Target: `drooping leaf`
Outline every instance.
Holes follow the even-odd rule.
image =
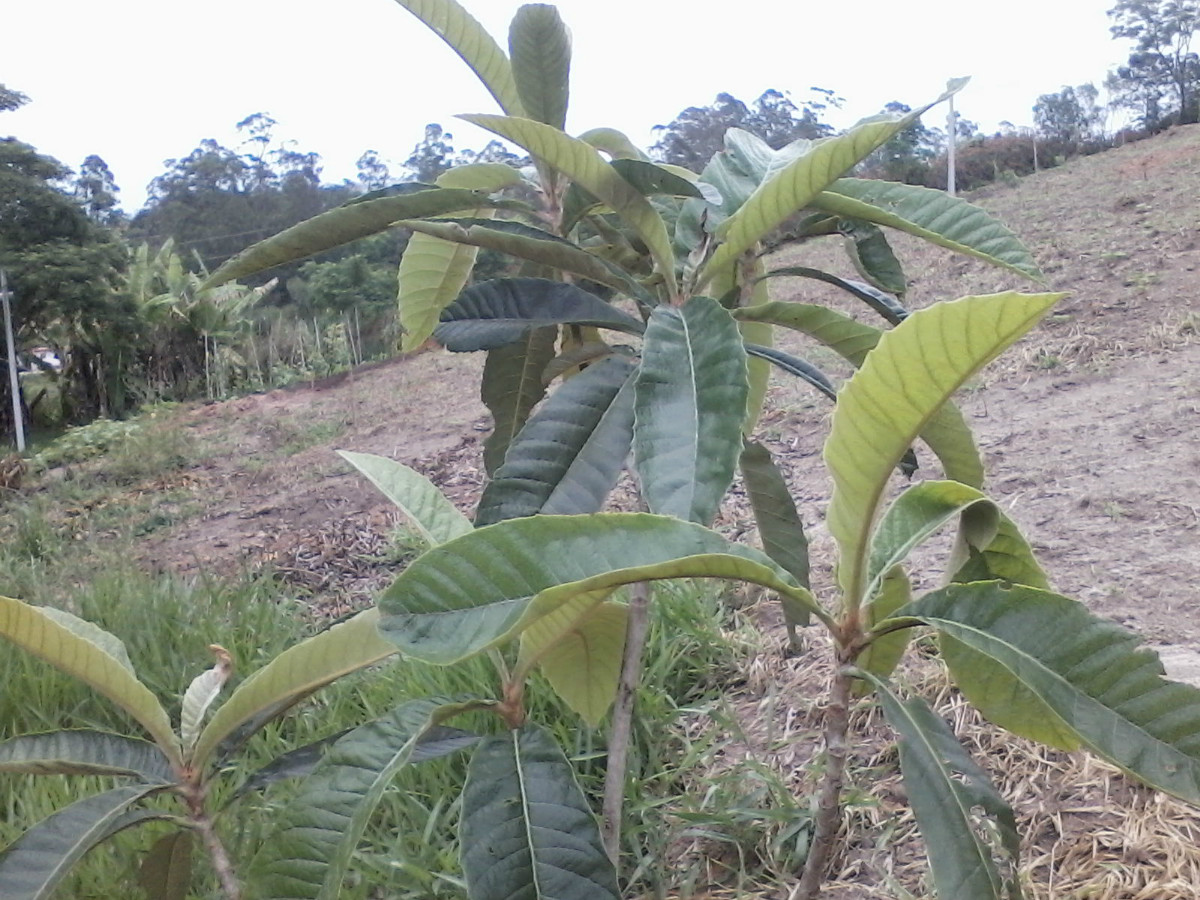
[[[520,116],[525,114],[508,57],[477,20],[455,0],[396,0],[399,4],[409,11],[433,31],[466,62],[507,115]]]
[[[289,228],[242,251],[219,267],[205,282],[203,287],[210,288],[289,262],[293,262],[386,230],[399,220],[426,217],[492,205],[486,192],[413,185],[416,189],[399,195],[337,207]]]
[[[168,759],[157,745],[146,741],[112,733],[90,730],[65,730],[48,733],[17,736],[0,743],[0,772],[37,774],[129,775],[150,783],[173,783],[176,779]]]
[[[980,518],[986,517],[987,521],[978,523],[985,543],[989,543],[997,528],[998,514],[995,504],[976,489],[954,481],[925,481],[907,489],[895,499],[883,514],[872,535],[867,574],[868,582],[864,600],[869,603],[885,576],[893,567],[905,561],[910,553],[950,520],[972,507]]]
[[[470,520],[458,510],[440,490],[424,476],[399,462],[376,455],[346,451],[337,451],[339,455],[365,475],[384,495],[396,505],[429,545],[434,546],[469,532],[473,528]]]
[[[755,344],[745,344],[745,351],[748,356],[767,361],[784,371],[805,381],[831,400],[836,400],[837,392],[833,385],[820,369],[807,361],[774,347],[766,347]]]
[[[483,458],[485,470],[490,476],[503,462],[509,445],[524,426],[532,409],[546,395],[541,373],[554,357],[558,329],[552,326],[533,329],[520,340],[489,351],[485,362],[481,386],[481,399],[492,415],[494,429],[485,442]]]
[[[1018,900],[1022,895],[1016,875],[1019,840],[1014,813],[992,784],[988,776],[967,754],[948,725],[919,698],[900,701],[880,679],[871,678],[888,723],[899,733],[900,767],[909,801],[924,839],[939,900]],[[983,836],[994,829],[1000,846],[993,848]],[[995,865],[998,855],[1003,865]]]
[[[640,321],[596,296],[571,284],[536,278],[504,278],[477,284],[462,292],[454,303],[444,310],[435,335],[446,348],[455,352],[491,350],[519,341],[532,329],[567,323],[607,328],[631,334],[640,334],[644,327]]]
[[[685,577],[734,578],[760,584],[810,606],[815,615],[822,616],[810,594],[760,551],[730,543],[706,528],[669,517],[644,514],[617,513],[580,516],[538,516],[507,520],[476,531],[422,554],[404,571],[380,598],[381,633],[412,657],[446,665],[506,641],[575,596],[638,581]]]
[[[463,793],[462,830],[462,864],[471,900],[567,900],[617,900],[621,897],[614,868],[603,847],[597,822],[576,780],[574,770],[551,735],[538,726],[529,725],[483,740],[473,755]]]
[[[548,232],[512,220],[468,219],[406,220],[401,224],[411,230],[447,241],[500,251],[518,258],[579,275],[630,296],[649,297],[648,293],[623,270],[573,243]]]
[[[335,900],[340,896],[346,871],[363,832],[386,787],[400,769],[411,762],[422,739],[428,735],[437,743],[435,752],[442,755],[467,747],[477,739],[451,728],[445,734],[431,733],[441,721],[466,709],[467,705],[420,700],[407,702],[385,716],[350,731],[333,744],[291,802],[279,814],[278,829],[251,863],[251,880],[270,897],[282,900]]]
[[[1046,590],[1050,587],[1048,579],[1033,553],[1031,546],[1013,521],[1001,512],[994,535],[982,548],[972,548],[966,552],[968,557],[954,573],[953,580],[957,582],[983,581],[996,579]]]
[[[620,474],[629,451],[633,428],[633,388],[630,376],[635,367],[630,359],[615,355],[593,365],[561,386],[541,407],[510,444],[504,460],[483,492],[476,515],[477,528],[510,518],[539,514],[574,514],[598,512]]]
[[[1140,645],[1140,638],[1114,623],[1093,616],[1082,604],[1056,594],[1024,586],[1008,586],[1000,582],[979,582],[942,588],[899,610],[892,621],[917,620],[997,662],[991,672],[981,673],[952,664],[951,675],[968,699],[989,719],[1015,733],[1033,738],[1050,726],[1145,782],[1192,804],[1200,804],[1200,689],[1165,680],[1159,656]],[[1011,705],[1013,684],[1019,684],[1040,700],[1039,713],[1050,721],[1029,721],[1025,704]]]
[[[1009,229],[988,213],[966,201],[929,188],[875,180],[843,178],[829,185],[808,203],[813,208],[893,228],[914,235],[937,245],[984,260],[1037,281],[1041,281],[1041,274],[1029,251]]]
[[[613,159],[645,159],[645,154],[623,132],[612,128],[602,127],[590,130],[578,136],[580,140],[606,153]]]
[[[542,161],[565,174],[620,215],[638,234],[645,243],[669,287],[674,283],[674,256],[663,219],[649,202],[608,164],[595,148],[554,128],[528,119],[483,115],[468,115],[459,117],[517,144]]]
[[[859,274],[878,289],[900,297],[907,291],[907,280],[900,262],[896,257],[883,231],[871,223],[848,219],[840,222],[840,229],[845,236],[847,253]]]
[[[521,658],[536,659],[541,670],[558,696],[593,728],[597,728],[615,698],[622,664],[629,611],[626,604],[608,601],[596,605],[588,600],[586,613],[575,616],[570,603],[530,626],[521,636]]]
[[[205,714],[231,675],[233,668],[232,658],[228,651],[218,645],[210,645],[210,649],[216,656],[218,664],[195,677],[185,692],[182,703],[180,732],[185,754],[190,753],[199,735]]]
[[[5,900],[47,900],[58,884],[85,853],[112,834],[112,827],[132,806],[145,797],[163,788],[140,784],[118,788],[77,801],[36,824],[0,853],[0,882]]]
[[[634,457],[643,495],[651,511],[705,524],[712,520],[733,477],[741,447],[741,432],[748,392],[746,355],[737,326],[716,300],[695,296],[682,307],[656,307],[647,327],[635,390]]]
[[[296,702],[344,675],[382,661],[395,652],[395,647],[380,638],[376,631],[379,614],[376,609],[369,609],[304,640],[282,652],[269,663],[246,678],[217,710],[201,733],[192,756],[192,765],[199,770],[207,763],[216,747],[246,723],[253,721],[260,727],[270,720],[263,713],[281,714]]]
[[[851,610],[862,601],[866,584],[866,547],[889,473],[938,409],[964,382],[1034,325],[1062,295],[1056,294],[1026,295],[1007,293],[978,297],[969,297],[921,310],[884,335],[840,393],[824,455],[835,485],[828,513],[828,526],[840,549],[839,579]]]
[[[863,121],[842,135],[813,142],[806,146],[799,144],[779,161],[787,163],[776,167],[774,159],[765,179],[739,209],[723,223],[719,232],[722,243],[706,265],[701,282],[728,266],[792,214],[808,206],[817,195],[857,163],[914,121],[933,104],[929,104],[902,117],[883,116]],[[940,102],[963,86],[959,83],[954,85],[934,103]]]
[[[180,763],[179,743],[166,712],[154,696],[126,666],[127,658],[123,661],[75,630],[77,624],[63,625],[56,616],[18,600],[0,596],[0,636],[26,651],[44,660],[63,672],[81,681],[115,703],[140,723],[174,764]]]
[[[556,8],[547,4],[526,4],[519,8],[511,22],[509,33],[509,54],[513,75],[526,117],[561,130],[565,127],[569,98],[569,79],[571,56],[571,37]]]
[[[895,325],[908,316],[908,310],[891,295],[868,284],[848,279],[814,268],[802,266],[790,266],[775,269],[765,273],[764,278],[787,276],[803,277],[821,281],[840,288],[866,303],[891,324]],[[825,307],[813,307],[821,310]]]
[[[154,843],[144,857],[138,871],[138,882],[150,900],[186,900],[192,882],[192,852],[195,840],[192,831],[180,830],[164,836]]]

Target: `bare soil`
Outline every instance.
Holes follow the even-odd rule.
[[[1071,292],[1041,327],[964,391],[959,401],[971,419],[989,466],[989,489],[1033,541],[1056,588],[1140,632],[1160,648],[1176,676],[1200,679],[1200,343],[1196,272],[1200,262],[1200,126],[1192,126],[973,194],[972,199],[1001,218],[1032,248],[1052,287]],[[332,452],[339,448],[378,453],[403,461],[434,479],[468,513],[481,488],[480,451],[490,421],[476,394],[482,359],[433,350],[313,384],[184,411],[178,425],[211,451],[204,466],[187,474],[201,514],[149,538],[140,550],[153,567],[183,573],[239,565],[276,567],[330,612],[364,604],[391,571],[370,559],[396,521],[390,505]],[[1112,790],[1143,811],[1157,802],[1078,757],[1051,754],[1040,778],[1022,780],[1023,762],[1009,773],[1025,816],[1058,822],[1053,841],[1041,831],[1029,838],[1043,876],[1073,860],[1105,873],[1123,866],[1130,878],[1065,882],[1093,897],[1199,897],[1200,861],[1190,857],[1155,882],[1156,851],[1145,849],[1141,862],[1125,843],[1132,824],[1095,818]],[[822,524],[828,488],[818,462],[829,406],[801,385],[780,381],[772,389],[759,434],[784,465],[812,535],[818,566],[828,566],[828,539]],[[904,238],[894,242],[913,279],[910,305],[1006,289],[1038,290],[1017,276]],[[773,288],[778,299],[841,299],[807,282],[780,279]],[[853,277],[837,253],[781,253],[781,261],[827,266]],[[1165,840],[1195,840],[1196,824],[1158,805],[1154,814],[1173,823]],[[979,742],[995,763],[1033,751],[990,737]],[[753,536],[735,492],[721,529]],[[849,858],[843,896],[877,896],[852,887],[869,864]]]

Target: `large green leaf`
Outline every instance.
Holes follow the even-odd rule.
[[[541,407],[509,446],[505,459],[483,492],[476,515],[476,527],[507,519],[538,514],[572,514],[597,512],[619,477],[629,452],[633,429],[633,361],[616,355],[596,363],[562,385]]]
[[[138,882],[150,900],[187,900],[192,878],[192,852],[195,841],[194,833],[187,830],[180,830],[164,836],[154,843],[144,856],[138,871]]]
[[[140,723],[174,764],[180,763],[180,747],[167,714],[160,703],[126,666],[128,660],[115,657],[104,648],[76,630],[76,623],[62,624],[56,615],[14,599],[0,596],[0,636],[82,682],[114,702]]]
[[[835,182],[808,203],[811,207],[846,217],[864,220],[912,234],[933,243],[1005,268],[1034,280],[1041,280],[1041,274],[1029,251],[1009,229],[988,213],[966,201],[929,188],[875,180],[844,178]]]
[[[574,285],[545,279],[520,277],[500,279],[479,283],[464,291],[442,314],[435,336],[448,349],[455,352],[491,350],[519,341],[532,329],[548,325],[575,324],[606,328],[639,335],[644,327],[641,321],[620,310],[598,297]]]
[[[136,675],[125,644],[121,639],[95,624],[64,610],[48,607],[38,607],[40,613],[82,638],[95,645],[113,658],[132,674]]]
[[[432,737],[438,756],[461,749],[476,740],[455,731],[444,740],[434,731],[439,722],[469,707],[465,704],[444,704],[429,699],[407,702],[385,716],[351,731],[333,744],[287,806],[278,814],[277,829],[250,865],[251,881],[274,900],[333,900],[340,896],[346,871],[368,821],[386,789],[400,769],[411,762],[423,738]]]
[[[411,524],[431,546],[443,543],[470,531],[473,525],[432,482],[418,472],[396,461],[375,455],[346,451],[336,451],[363,474],[390,500],[401,510]]]
[[[810,572],[807,536],[786,482],[767,449],[756,442],[746,441],[739,460],[739,465],[765,553],[805,587],[810,587]],[[786,625],[795,643],[795,628],[806,626],[810,623],[810,612],[802,605],[784,597],[783,604]]]
[[[442,188],[416,184],[402,194],[337,207],[289,228],[242,251],[224,264],[205,281],[203,288],[209,288],[286,263],[296,261],[386,230],[399,220],[418,218],[489,206],[487,192]]]
[[[410,656],[446,665],[501,643],[576,596],[639,581],[686,577],[707,577],[737,579],[757,583],[809,605],[816,616],[823,616],[807,590],[758,550],[730,543],[709,529],[668,517],[644,514],[619,513],[578,516],[537,516],[508,520],[480,529],[419,556],[380,598],[381,633]]]
[[[542,376],[546,367],[554,358],[558,327],[550,326],[532,329],[521,340],[489,351],[485,362],[481,384],[481,399],[488,408],[493,420],[493,431],[485,441],[483,457],[485,470],[490,476],[503,462],[509,445],[524,426],[532,409],[546,393]]]
[[[846,236],[846,249],[856,270],[873,285],[880,290],[902,297],[907,289],[907,280],[901,264],[895,255],[883,231],[871,223],[851,219],[842,221],[839,230]]]
[[[462,862],[470,900],[617,900],[621,897],[615,870],[602,845],[598,824],[575,778],[573,768],[549,732],[532,724],[483,741],[473,755],[463,793],[462,829]]]
[[[470,15],[456,0],[396,0],[399,4],[412,13],[433,31],[467,63],[507,115],[520,116],[525,115],[509,60],[500,47],[475,18]]]
[[[887,720],[899,735],[899,759],[906,792],[926,845],[937,895],[942,900],[1019,900],[1021,892],[1016,874],[1019,840],[1014,813],[993,786],[986,772],[969,757],[947,724],[918,697],[901,702],[881,680],[871,678]],[[997,868],[994,849],[982,835],[991,836],[994,830],[1005,874]]]
[[[927,481],[912,486],[897,497],[882,516],[872,536],[867,574],[868,584],[864,599],[869,603],[885,576],[893,567],[905,561],[910,553],[949,521],[973,507],[977,516],[986,515],[990,521],[986,523],[980,522],[979,527],[990,534],[983,535],[983,542],[989,544],[997,529],[998,511],[994,504],[978,490],[954,481]]]
[[[623,270],[573,243],[549,232],[513,221],[484,219],[440,219],[419,221],[405,220],[401,225],[416,232],[447,241],[495,250],[541,265],[576,274],[631,296],[648,298],[647,292]]]
[[[645,243],[668,285],[674,285],[674,256],[663,219],[648,200],[614,170],[595,148],[582,141],[572,138],[556,128],[526,119],[484,115],[469,115],[460,117],[519,145],[538,159],[567,175],[573,181],[606,204],[631,225]]]
[[[891,471],[942,404],[968,379],[1034,325],[1062,295],[1058,294],[1025,295],[1010,293],[960,299],[921,310],[884,335],[840,393],[824,455],[835,485],[828,513],[828,526],[840,546],[840,580],[849,609],[857,609],[866,588],[866,547],[881,497]]]
[[[44,819],[26,832],[0,854],[0,882],[5,900],[47,900],[57,885],[86,852],[112,834],[114,826],[135,803],[162,788],[143,784],[117,788],[76,802]]]
[[[284,651],[241,683],[218,709],[200,735],[191,762],[194,768],[202,769],[218,745],[245,724],[253,721],[260,726],[266,723],[262,713],[280,714],[296,702],[344,675],[381,661],[395,652],[395,648],[377,635],[378,610],[370,609],[300,642]]]
[[[48,733],[18,736],[0,743],[0,772],[13,772],[33,774],[57,774],[133,776],[150,783],[174,783],[177,779],[166,756],[154,743],[111,733],[91,730],[65,730]]]
[[[561,130],[565,127],[569,98],[569,77],[571,58],[571,37],[556,8],[546,4],[526,4],[518,9],[510,25],[509,36],[509,54],[513,75],[526,117]]]
[[[1000,513],[994,536],[981,548],[966,549],[968,556],[953,575],[953,580],[959,582],[979,581],[996,579],[1042,589],[1050,589],[1048,578],[1038,562],[1029,543],[1012,520]]]
[[[701,282],[728,266],[794,213],[808,206],[817,195],[847,171],[914,121],[933,104],[929,104],[902,117],[883,116],[863,121],[842,135],[812,142],[806,146],[798,144],[787,154],[774,159],[766,177],[744,204],[723,223],[718,233],[723,242],[705,266]],[[940,102],[960,88],[965,81],[955,84],[934,103]]]
[[[530,626],[521,636],[521,658],[534,659],[556,693],[593,728],[597,728],[614,700],[622,667],[629,610],[626,604],[608,601],[596,605],[590,597],[584,597],[579,605],[587,608],[579,616],[569,603]]]
[[[1043,713],[1053,717],[1055,726],[1073,735],[1084,746],[1152,786],[1193,804],[1200,804],[1200,689],[1165,680],[1158,655],[1140,646],[1140,638],[1114,623],[1093,616],[1082,604],[1056,594],[1024,586],[1008,586],[998,581],[944,587],[899,610],[892,622],[920,621],[1000,664],[985,681],[968,669],[951,668],[952,677],[970,700],[986,717],[1023,736],[1044,724],[1024,721],[1025,707],[1008,705],[1014,683],[1022,686],[1041,699]]]
[[[741,447],[741,429],[745,414],[748,390],[745,348],[735,323],[715,299],[695,296],[681,308],[663,306],[655,309],[647,327],[635,392],[634,458],[644,497],[651,511],[705,524],[711,522],[733,477]]]

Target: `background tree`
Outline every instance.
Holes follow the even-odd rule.
[[[1109,81],[1118,104],[1139,111],[1144,126],[1152,129],[1159,126],[1164,110],[1178,123],[1193,123],[1200,119],[1200,110],[1197,103],[1197,89],[1200,84],[1200,59],[1191,49],[1192,39],[1200,25],[1200,3],[1195,0],[1121,0],[1107,13],[1114,22],[1110,29],[1114,38],[1134,40],[1134,49],[1126,65],[1119,68]]]
[[[1064,87],[1060,92],[1040,95],[1033,109],[1035,125],[1038,133],[1044,140],[1072,146],[1076,152],[1088,141],[1098,136],[1103,124],[1104,111],[1098,102],[1098,89],[1091,82],[1073,87]]]
[[[386,186],[390,183],[391,179],[389,167],[375,150],[366,150],[356,162],[357,178],[364,191],[377,190]]]
[[[120,190],[116,184],[114,177],[106,162],[100,156],[92,154],[88,156],[81,165],[80,170],[74,181],[74,194],[76,199],[83,207],[86,214],[91,221],[99,225],[110,226],[118,224],[124,218],[117,205],[117,195]]]
[[[0,111],[8,111],[16,109],[28,102],[29,98],[20,92],[9,88],[0,82]]]
[[[412,180],[427,184],[433,184],[439,176],[451,167],[454,150],[452,134],[444,131],[439,123],[426,124],[424,137],[414,148],[404,165]]]
[[[928,128],[918,119],[869,156],[862,165],[862,174],[868,177],[919,185],[928,185],[931,177],[931,164],[944,147],[945,137],[941,130]],[[883,112],[888,114],[903,115],[912,111],[907,104],[894,101],[885,105]]]

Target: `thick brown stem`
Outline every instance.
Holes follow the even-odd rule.
[[[202,787],[196,786],[185,794],[185,800],[189,808],[189,818],[209,855],[215,872],[226,900],[242,900],[242,888],[237,878],[230,858],[205,807],[204,791]]]
[[[621,672],[609,736],[603,805],[602,839],[607,853],[616,867],[619,856],[621,825],[629,746],[631,740],[635,695],[640,678],[648,625],[649,587],[645,582],[632,585],[629,608],[629,618]]]
[[[838,668],[831,680],[829,704],[825,711],[826,765],[818,791],[818,804],[813,839],[805,868],[792,900],[813,900],[820,892],[830,854],[840,823],[840,800],[848,752],[847,739],[852,679],[840,654]]]

